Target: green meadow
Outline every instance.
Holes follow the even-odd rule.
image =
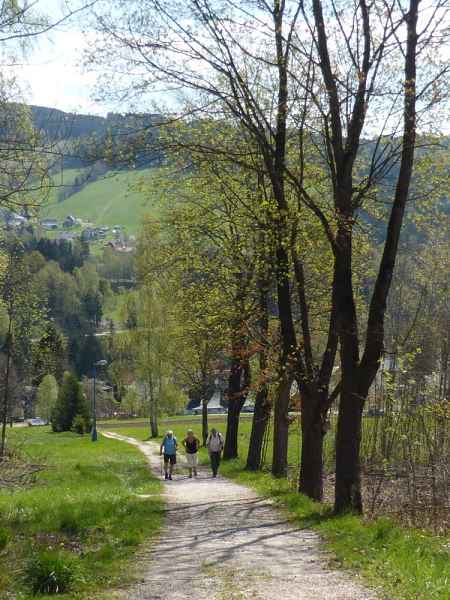
[[[108,172],[99,179],[88,184],[79,191],[58,203],[58,192],[66,186],[70,186],[80,171],[76,169],[69,169],[60,174],[54,176],[54,187],[51,191],[41,210],[41,218],[49,217],[62,220],[68,215],[72,215],[96,226],[105,226],[112,227],[119,224],[124,227],[128,233],[136,233],[144,215],[154,213],[154,200],[157,196],[157,185],[155,180],[153,188],[152,183],[156,175],[156,170],[133,170],[114,172]],[[141,189],[142,184],[148,188],[148,193],[144,193]]]
[[[34,481],[23,488],[0,488],[0,598],[15,597],[25,599],[37,596],[44,598],[57,592],[64,598],[88,598],[92,592],[115,587],[132,580],[137,576],[132,565],[132,558],[142,543],[151,539],[158,533],[163,521],[163,504],[160,498],[160,482],[152,477],[142,454],[132,446],[99,436],[98,442],[92,443],[87,435],[81,436],[71,433],[53,434],[48,427],[14,429],[10,437],[13,446],[20,449],[20,456],[29,463],[41,467]]]

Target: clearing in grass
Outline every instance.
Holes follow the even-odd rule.
[[[57,199],[59,188],[53,191],[48,201],[42,208],[42,216],[54,218],[61,221],[69,215],[73,215],[95,226],[105,226],[112,227],[119,225],[125,228],[128,233],[136,233],[145,214],[154,214],[155,210],[154,203],[147,195],[138,189],[142,181],[151,182],[157,170],[140,170],[110,171],[101,178],[88,184],[79,191],[59,203]],[[70,186],[79,171],[75,170],[68,170],[63,173],[64,180],[55,182],[57,186]],[[158,197],[155,191],[154,198]],[[150,189],[152,184],[148,183]]]

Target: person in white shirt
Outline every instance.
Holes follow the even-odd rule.
[[[222,450],[224,445],[222,434],[213,427],[207,439],[206,444],[210,458],[211,466],[214,479],[217,475],[220,463]]]

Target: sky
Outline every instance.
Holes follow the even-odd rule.
[[[89,71],[83,66],[83,51],[88,47],[89,41],[83,32],[87,24],[87,14],[80,13],[48,33],[37,37],[20,66],[15,67],[15,74],[22,90],[25,102],[32,104],[56,108],[66,111],[79,113],[104,115],[111,111],[119,112],[127,109],[125,106],[95,100],[95,87],[97,76],[95,72]],[[93,0],[30,0],[39,12],[49,17],[54,23],[67,11],[67,5],[74,7],[87,3]],[[447,50],[450,56],[450,49]]]
[[[37,37],[21,65],[15,68],[15,72],[24,94],[25,101],[31,104],[56,108],[67,111],[91,114],[104,114],[109,111],[118,108],[104,103],[94,102],[96,74],[88,71],[83,67],[83,51],[89,43],[82,31],[81,17],[76,17],[44,35]],[[39,0],[36,4],[40,13],[51,16],[52,21],[62,15],[64,6],[64,0]]]

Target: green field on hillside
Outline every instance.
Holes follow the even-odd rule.
[[[152,188],[152,181],[155,177],[156,170],[109,172],[97,180],[87,184],[83,189],[62,201],[58,203],[58,193],[66,187],[71,185],[74,179],[81,171],[76,169],[71,169],[54,176],[55,187],[51,191],[48,199],[43,205],[41,211],[41,218],[49,217],[61,220],[68,215],[72,215],[96,226],[111,226],[122,225],[128,233],[135,233],[138,229],[144,215],[154,213],[154,203],[157,198],[157,190]],[[148,194],[135,189],[145,182],[150,190]]]

